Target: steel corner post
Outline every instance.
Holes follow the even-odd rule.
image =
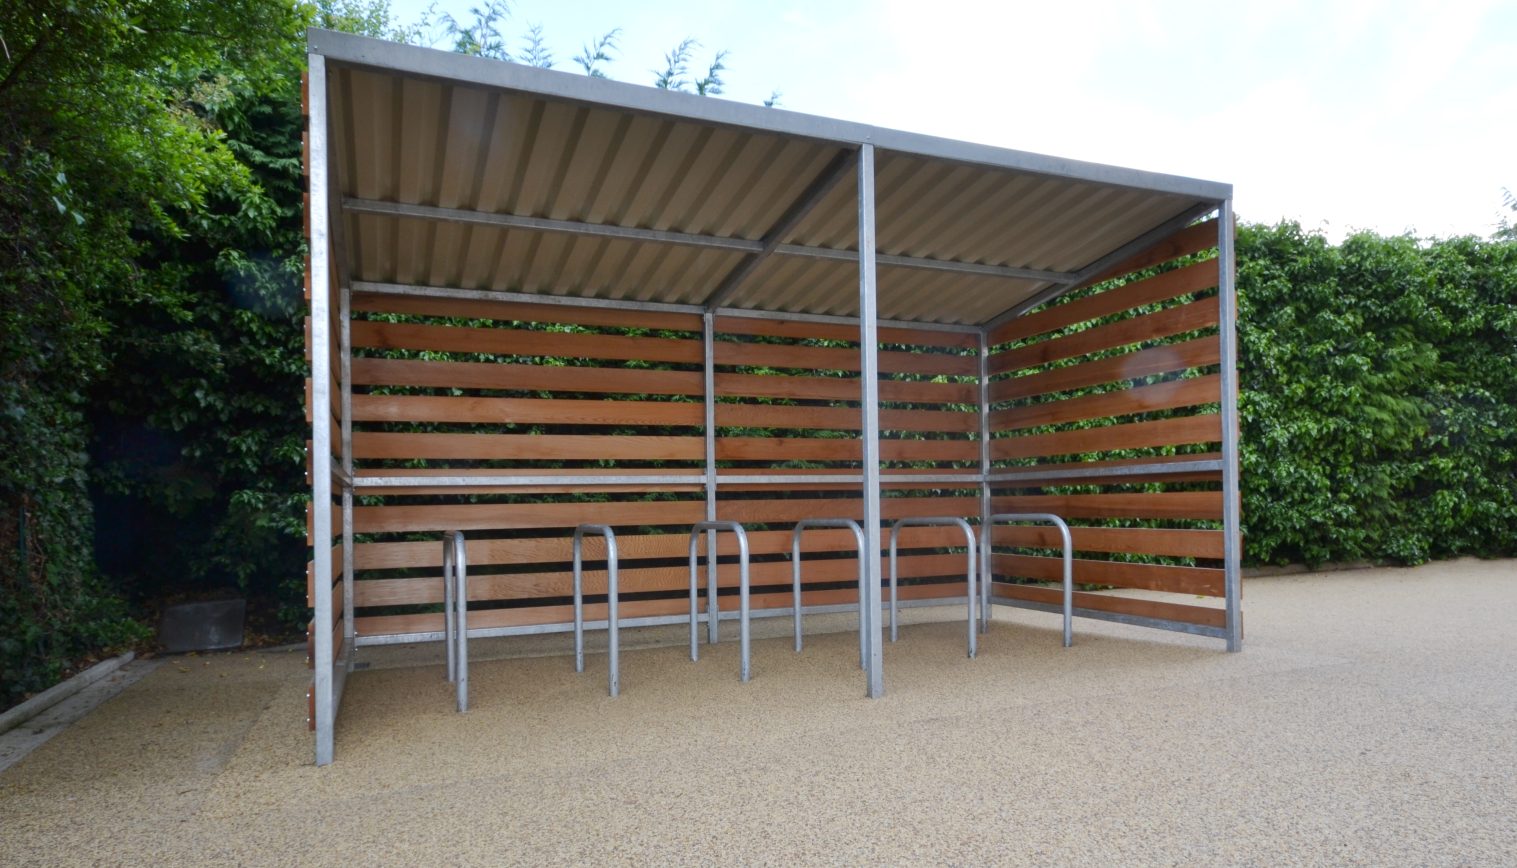
[[[867,547],[864,553],[868,650],[866,695],[871,699],[884,696],[881,594],[881,491],[879,393],[879,365],[876,244],[875,235],[875,151],[873,143],[861,144],[857,163],[858,214],[859,309],[862,403],[861,435],[863,451],[862,513]]]
[[[1222,202],[1218,210],[1218,282],[1221,377],[1222,473],[1224,550],[1225,622],[1227,650],[1233,652],[1242,651],[1243,629],[1241,605],[1241,553],[1240,418],[1238,404],[1237,302],[1233,203],[1230,197]]]
[[[308,57],[309,81],[309,224],[311,349],[312,487],[312,525],[314,590],[314,664],[315,762],[318,766],[330,764],[334,758],[335,702],[332,631],[333,601],[332,523],[333,435],[330,410],[332,397],[331,356],[331,263],[329,229],[328,125],[327,81],[324,56],[311,53]]]

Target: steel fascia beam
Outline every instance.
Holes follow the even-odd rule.
[[[851,149],[836,155],[766,234],[763,240],[763,249],[736,266],[704,303],[707,308],[714,310],[730,298],[737,290],[780,245],[781,241],[790,234],[811,211],[840,183],[852,173],[858,157],[858,150]]]

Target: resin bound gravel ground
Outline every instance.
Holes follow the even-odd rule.
[[[1076,647],[1059,648],[1056,616],[1000,610],[977,660],[967,660],[954,610],[916,610],[886,655],[887,698],[866,701],[848,620],[816,621],[840,632],[811,636],[800,656],[780,636],[755,641],[753,683],[737,682],[737,642],[726,641],[689,663],[680,630],[626,632],[620,700],[605,696],[604,655],[590,655],[584,675],[573,674],[567,637],[475,643],[470,713],[453,714],[439,646],[374,650],[350,681],[339,722],[336,765],[312,767],[301,651],[176,657],[0,775],[0,864],[272,864],[744,863],[1315,864],[1514,864],[1517,849],[1517,563],[1464,561],[1409,569],[1266,578],[1246,583],[1248,646],[1243,654],[1223,654],[1219,642],[1077,620]]]

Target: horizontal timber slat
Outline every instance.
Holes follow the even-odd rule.
[[[572,622],[572,607],[567,604],[484,610],[469,613],[469,629],[566,624]],[[363,636],[442,632],[444,618],[440,613],[426,614],[369,616],[355,618],[356,635]],[[688,614],[688,597],[663,600],[621,601],[619,616],[624,619]],[[917,600],[964,596],[965,582],[949,582],[940,584],[906,586],[898,590],[902,600]],[[803,591],[803,605],[811,606],[857,603],[857,592],[848,589]],[[753,594],[750,605],[755,609],[788,608],[792,602],[791,593]],[[604,620],[607,616],[605,603],[585,605],[585,620]],[[704,596],[699,601],[700,611],[704,612]],[[735,605],[724,600],[723,606]]]
[[[1141,554],[1221,559],[1223,555],[1223,533],[1219,530],[1146,528],[1071,527],[1074,551]],[[1058,529],[1045,525],[1005,525],[998,525],[992,532],[992,546],[1012,546],[1057,549],[1063,544]]]
[[[861,355],[857,349],[716,341],[714,356],[715,364],[729,366],[756,366],[817,371],[860,371]],[[917,353],[901,351],[879,351],[879,365],[882,372],[969,376],[978,376],[978,359],[974,357],[933,353]]]
[[[392,295],[356,290],[351,297],[352,311],[364,312],[401,313],[411,315],[563,324],[602,327],[646,328],[700,333],[703,319],[697,314],[643,311],[608,308],[465,299],[451,299]]]
[[[1218,491],[1183,491],[1179,492],[1094,494],[1064,494],[997,496],[992,498],[993,509],[998,513],[1051,513],[1066,518],[1128,518],[1221,520],[1222,493]]]
[[[1221,416],[1215,413],[1204,413],[1198,415],[1016,437],[1001,437],[990,441],[992,460],[1036,457],[1154,447],[1221,442]]]
[[[353,508],[355,533],[548,528],[571,528],[583,523],[631,526],[689,525],[704,519],[704,505],[699,501],[630,502],[367,506]],[[723,501],[718,502],[717,518],[745,522],[791,522],[815,516],[861,518],[862,502],[856,499],[806,499]],[[882,499],[882,516],[887,519],[928,515],[978,515],[978,498],[963,497],[900,497]]]
[[[572,592],[572,571],[561,570],[510,574],[469,574],[469,600],[473,601],[518,600],[569,596]],[[436,604],[443,601],[442,576],[397,579],[367,579],[355,582],[355,605],[359,607]],[[677,591],[689,588],[688,566],[624,567],[619,568],[619,592],[625,594]],[[901,578],[964,576],[965,560],[963,554],[901,556]],[[828,583],[854,581],[857,575],[856,558],[807,561],[802,570],[803,583]],[[793,577],[789,561],[753,563],[750,568],[750,586],[790,585]],[[585,594],[606,594],[607,576],[604,570],[586,569],[583,574]],[[738,588],[741,572],[736,564],[721,564],[718,569],[718,583],[721,588]],[[697,573],[697,587],[706,588],[706,573],[703,565]]]
[[[559,536],[513,539],[466,539],[466,554],[471,565],[510,564],[537,562],[568,562],[572,556],[571,539],[567,533]],[[361,543],[355,545],[354,561],[356,571],[440,567],[442,559],[441,537],[437,541]],[[682,533],[654,534],[622,533],[617,536],[620,559],[628,561],[658,558],[682,558],[688,554],[688,537]],[[854,551],[856,541],[850,530],[814,529],[802,534],[802,555]],[[958,545],[962,543],[962,533],[955,528],[922,527],[902,529],[901,545],[920,548]],[[754,556],[790,553],[791,531],[786,530],[749,531],[750,554]],[[597,537],[587,537],[584,542],[585,557],[592,561],[605,556],[604,540]],[[737,556],[737,546],[731,535],[718,536],[718,552],[724,556]],[[703,542],[697,551],[705,553]]]
[[[1218,364],[1220,360],[1220,338],[1213,335],[1046,371],[1032,375],[992,381],[989,391],[992,403],[1087,387],[1152,375],[1169,373]]]
[[[534,356],[702,364],[705,355],[700,340],[517,329],[427,325],[356,320],[351,323],[351,341],[354,348],[397,349],[459,353],[480,353],[519,356]]]
[[[1108,594],[1077,591],[1074,595],[1074,605],[1079,608],[1221,628],[1225,626],[1225,613],[1223,609],[1158,601]],[[1037,602],[1055,606],[1062,605],[1062,589],[1057,589],[995,582],[992,593],[997,597]]]
[[[1092,584],[1215,597],[1224,595],[1223,570],[1191,567],[1132,563],[1101,560],[1075,559],[1073,563],[1074,581],[1078,584]],[[1051,582],[1062,581],[1063,558],[997,554],[993,558],[994,574]]]
[[[354,458],[375,460],[434,459],[477,460],[703,460],[704,440],[699,436],[568,435],[505,435],[499,434],[354,432],[353,437]]]
[[[702,404],[696,402],[614,401],[587,399],[550,399],[354,394],[352,398],[353,419],[357,422],[424,422],[562,424],[617,426],[636,425],[667,426],[700,426],[704,420]]]
[[[352,360],[353,384],[368,386],[377,385],[443,388],[677,395],[702,395],[704,387],[702,373],[692,371],[661,371],[640,369],[480,362],[458,362],[360,357]]]
[[[989,370],[992,375],[1021,370],[1050,362],[1185,333],[1218,325],[1219,305],[1217,298],[1208,298],[1137,316],[1060,337],[1031,344],[990,356]]]
[[[996,330],[992,337],[995,344],[1049,332],[1071,325],[1115,314],[1145,305],[1163,301],[1218,286],[1218,270],[1216,261],[1206,261],[1192,264],[1069,302],[1056,305],[1011,321]]]
[[[1017,430],[1031,427],[1181,408],[1219,402],[1221,385],[1219,373],[1198,377],[1165,381],[1153,384],[1000,410],[991,413],[990,422],[998,430]]]
[[[1220,480],[1220,469],[1186,471],[1185,466],[1220,461],[1221,453],[1211,452],[1182,455],[1094,461],[1080,461],[1060,463],[1043,463],[1029,467],[1000,468],[992,473],[1017,473],[1014,479],[992,483],[996,487],[1019,488],[1055,484],[1110,484],[1158,481],[1183,482]],[[1117,472],[1135,466],[1152,466],[1166,468],[1147,472]],[[1062,471],[1091,471],[1091,475],[1074,478],[1058,476]]]

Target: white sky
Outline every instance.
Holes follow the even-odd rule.
[[[728,49],[727,98],[756,104],[778,89],[783,108],[1030,151],[1230,182],[1240,218],[1260,222],[1294,219],[1335,239],[1354,229],[1436,236],[1491,233],[1503,213],[1502,188],[1517,190],[1517,2],[1490,0],[1267,0],[1247,3],[1192,0],[1065,0],[1055,3],[876,0],[648,2],[517,0],[504,30],[513,37],[540,23],[560,69],[576,70],[571,57],[591,38],[616,26],[623,29],[618,59],[606,68],[613,79],[649,85],[664,53],[688,35],[701,40],[697,61],[703,68],[716,48]],[[429,0],[391,0],[397,21],[416,21]],[[437,9],[464,19],[477,0],[438,0]]]

